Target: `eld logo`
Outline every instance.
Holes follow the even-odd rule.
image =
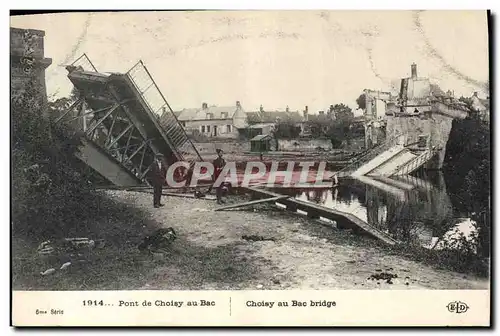
[[[458,314],[467,312],[467,311],[469,308],[469,306],[465,303],[458,301],[454,301],[456,302],[450,302],[447,306],[449,312]]]

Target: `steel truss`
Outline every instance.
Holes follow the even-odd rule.
[[[128,116],[123,109],[127,102],[118,102],[111,104],[104,108],[93,111],[86,102],[85,98],[80,98],[75,102],[54,121],[57,123],[68,123],[80,130],[83,131],[86,139],[91,141],[109,154],[120,164],[143,182],[148,184],[146,176],[154,159],[155,153],[154,149],[150,146],[152,139],[143,137],[141,133],[135,126],[133,122]]]
[[[201,160],[201,156],[178,121],[171,108],[151,76],[144,64],[140,61],[125,74],[113,74],[120,81],[108,80],[110,75],[99,73],[85,54],[67,67],[70,74],[75,73],[78,78],[74,87],[78,90],[78,98],[59,116],[55,119],[55,123],[68,123],[83,133],[84,137],[105,152],[107,156],[117,164],[130,175],[144,183],[149,184],[147,176],[156,154],[163,151],[164,156],[168,156],[169,165],[175,161],[185,160],[191,163]],[[164,122],[162,127],[160,123],[160,114]]]

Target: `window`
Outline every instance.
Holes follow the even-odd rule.
[[[203,124],[201,127],[201,132],[204,133],[205,131],[205,127]]]
[[[181,121],[181,125],[184,127],[186,127],[186,125],[185,121]]]
[[[207,119],[213,119],[214,117],[213,113],[207,113],[206,116]]]
[[[226,129],[227,133],[231,133],[231,125],[226,125]]]
[[[228,117],[228,112],[221,112],[221,119],[227,119]]]
[[[207,125],[206,128],[207,128],[207,132],[210,133],[210,125]]]

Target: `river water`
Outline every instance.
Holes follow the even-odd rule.
[[[476,215],[470,212],[459,202],[452,203],[453,193],[447,186],[442,173],[436,172],[418,176],[408,176],[385,178],[376,178],[362,177],[358,179],[351,179],[341,180],[337,187],[325,189],[279,189],[279,193],[290,195],[298,199],[349,213],[384,231],[400,242],[419,245],[429,249],[460,248],[462,243],[459,239],[465,239],[478,253],[481,235],[490,235],[478,228],[481,224]]]

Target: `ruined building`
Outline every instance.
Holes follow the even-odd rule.
[[[454,118],[463,119],[468,116],[469,110],[465,105],[454,98],[451,92],[445,93],[436,85],[431,83],[428,78],[417,76],[417,64],[411,64],[411,77],[402,78],[400,82],[401,86],[397,99],[387,103],[386,112],[386,131],[388,140],[401,134],[405,135],[405,141],[408,146],[418,143],[420,147],[433,148],[440,152],[425,166],[429,169],[441,169],[443,164],[446,146]]]

